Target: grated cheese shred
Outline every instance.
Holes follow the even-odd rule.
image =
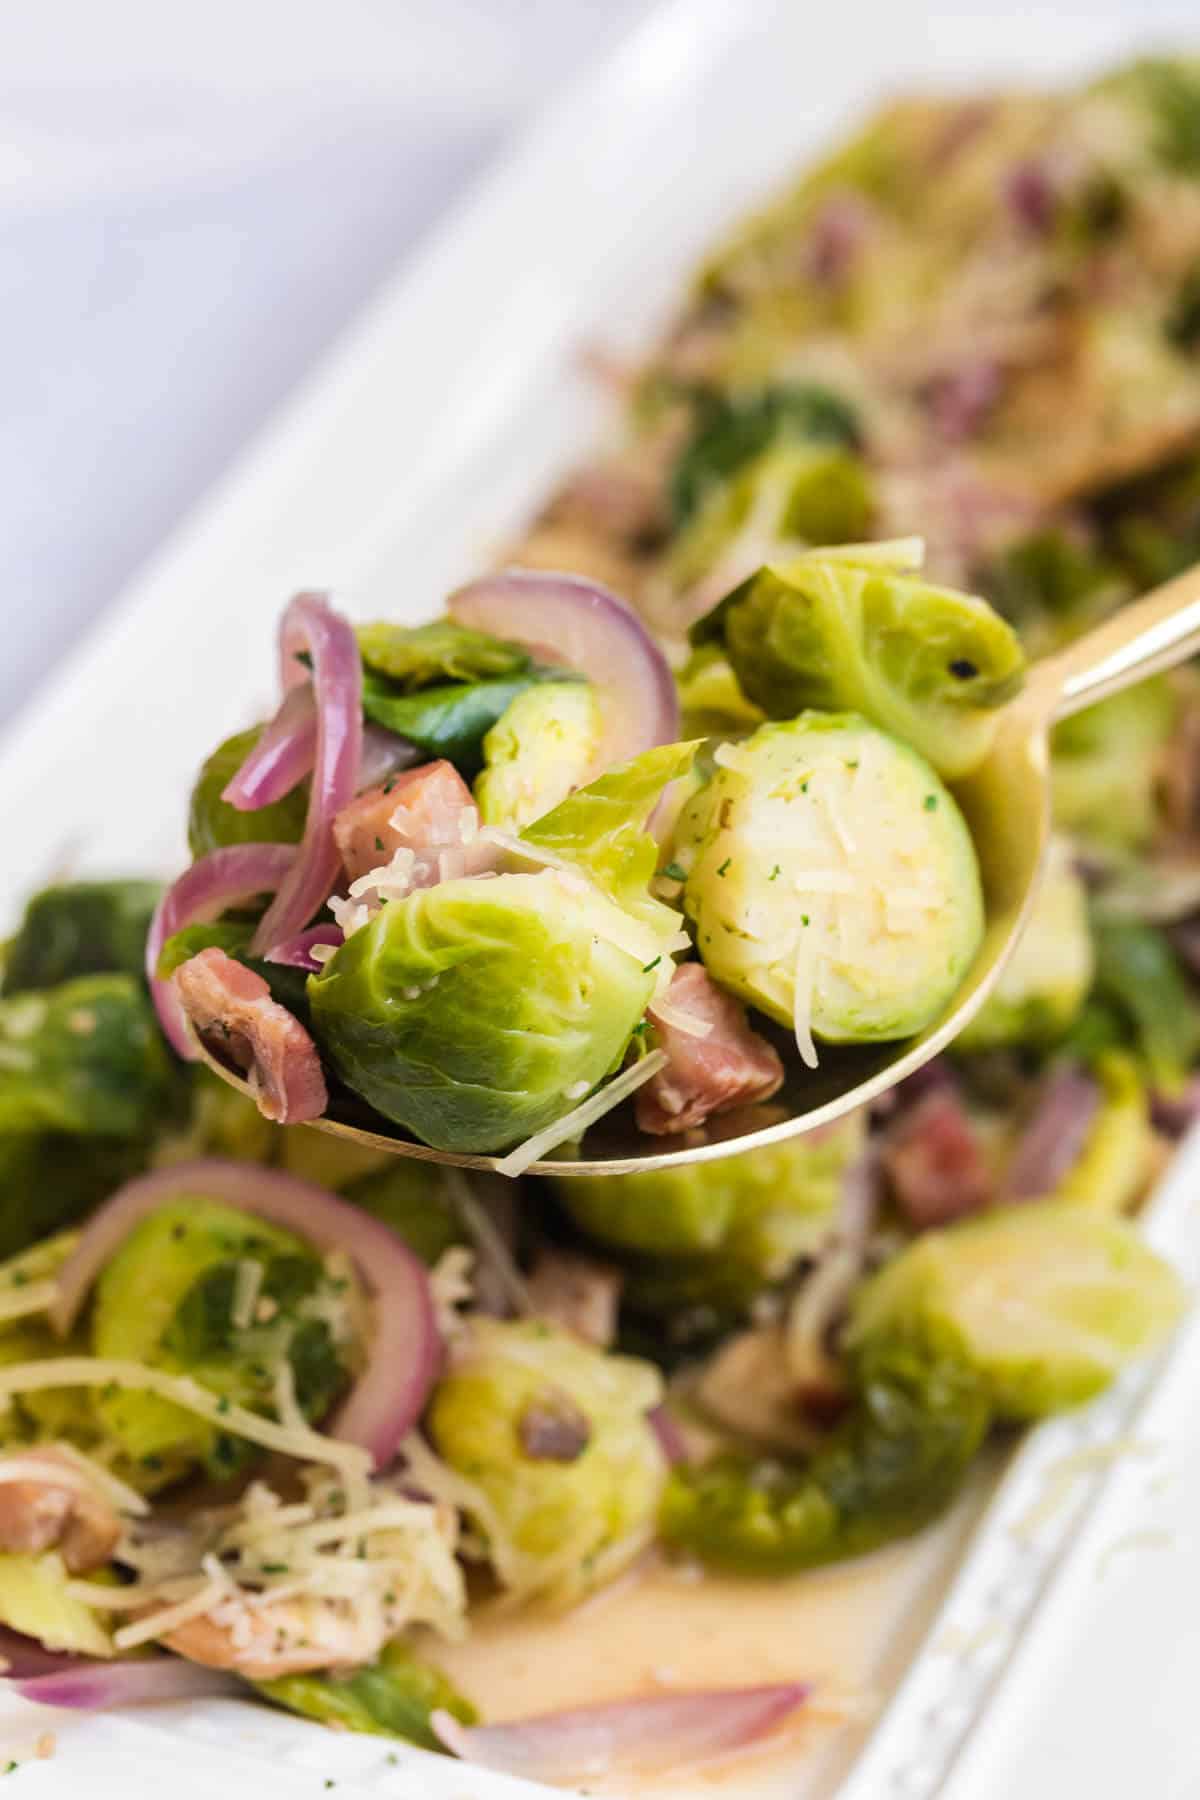
[[[619,1074],[582,1104],[536,1134],[496,1163],[498,1173],[514,1177],[522,1174],[542,1157],[545,1152],[582,1133],[629,1097],[667,1063],[667,1056],[660,1050],[655,1050]]]

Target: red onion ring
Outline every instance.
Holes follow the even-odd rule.
[[[146,975],[161,1026],[172,1047],[183,1060],[195,1061],[198,1054],[182,1007],[171,983],[158,978],[157,965],[164,943],[188,924],[214,922],[230,906],[264,893],[275,893],[292,869],[297,854],[293,845],[246,844],[222,847],[198,859],[165,893],[154,912],[146,942]]]
[[[316,753],[317,730],[316,711],[310,681],[291,688],[258,740],[224,790],[220,798],[239,811],[253,811],[275,803],[291,792],[311,771]]]
[[[326,1428],[333,1437],[368,1449],[379,1467],[386,1465],[421,1414],[439,1367],[441,1350],[428,1275],[423,1264],[388,1226],[313,1183],[257,1165],[202,1159],[159,1170],[126,1183],[89,1219],[57,1278],[57,1295],[48,1317],[58,1335],[67,1336],[100,1269],[139,1222],[179,1198],[202,1195],[294,1231],[322,1252],[340,1250],[349,1255],[374,1304],[374,1335],[365,1368]]]
[[[311,654],[317,735],[313,775],[305,831],[296,859],[256,931],[250,948],[259,955],[303,929],[331,893],[341,865],[332,834],[333,817],[355,796],[362,749],[361,664],[353,628],[318,595],[302,594],[290,603],[281,622],[280,643],[285,669],[302,648]]]
[[[664,1402],[648,1412],[647,1420],[653,1431],[663,1455],[669,1465],[674,1466],[689,1463],[690,1457],[686,1438],[678,1421]]]
[[[108,1710],[119,1706],[195,1698],[245,1695],[245,1686],[230,1675],[171,1655],[121,1661],[71,1657],[70,1666],[29,1676],[18,1676],[0,1684],[30,1701],[59,1708],[86,1711]]]
[[[556,1785],[574,1785],[577,1781],[614,1772],[688,1769],[756,1742],[776,1727],[805,1701],[811,1689],[804,1683],[782,1683],[749,1687],[668,1693],[630,1701],[586,1706],[500,1724],[467,1728],[446,1711],[433,1711],[431,1725],[440,1742],[457,1757],[476,1765]]]
[[[264,958],[266,962],[299,968],[311,973],[319,972],[323,965],[310,954],[315,946],[328,945],[339,948],[345,940],[341,928],[333,923],[315,925],[286,941],[273,947]]]
[[[239,811],[253,811],[277,802],[307,778],[313,768],[317,739],[316,716],[311,683],[292,688],[255,745],[220,797]],[[377,785],[388,776],[423,760],[424,753],[407,739],[375,724],[364,724],[356,791]]]
[[[577,576],[517,568],[473,581],[450,596],[446,610],[462,625],[534,647],[544,646],[594,683],[601,709],[602,733],[587,779],[593,779],[607,768],[653,747],[679,739],[680,721],[676,687],[665,657],[626,602],[599,584]]]

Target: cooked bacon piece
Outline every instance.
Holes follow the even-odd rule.
[[[817,1422],[791,1370],[784,1330],[777,1325],[748,1329],[726,1339],[703,1366],[691,1393],[702,1413],[722,1428],[765,1448],[790,1453],[810,1452],[818,1438]]]
[[[591,1437],[591,1427],[587,1418],[570,1397],[555,1390],[550,1390],[526,1407],[519,1420],[518,1433],[523,1451],[530,1459],[570,1463],[576,1461],[587,1447]]]
[[[981,1210],[992,1200],[994,1183],[978,1136],[958,1094],[950,1086],[940,1086],[927,1093],[888,1130],[882,1142],[881,1157],[894,1199],[907,1220],[918,1229],[936,1226]]]
[[[586,1341],[606,1349],[614,1342],[622,1277],[617,1269],[584,1255],[557,1249],[545,1249],[539,1254],[527,1279],[527,1293],[537,1316],[562,1326]]]
[[[783,1082],[783,1066],[774,1048],[749,1027],[742,1004],[716,986],[700,963],[691,961],[677,969],[668,988],[664,1011],[649,1007],[659,1047],[667,1054],[667,1064],[637,1093],[636,1112],[639,1129],[657,1135],[679,1133],[702,1123],[709,1115],[770,1098]],[[695,1021],[697,1034],[684,1028],[679,1016]]]
[[[268,1681],[295,1674],[334,1668],[352,1668],[373,1662],[393,1632],[383,1608],[358,1606],[347,1600],[324,1596],[304,1596],[275,1600],[267,1595],[257,1602],[235,1594],[216,1604],[211,1612],[193,1618],[162,1637],[161,1644],[183,1657],[211,1668],[232,1670],[252,1681]]]
[[[321,1116],[329,1099],[318,1053],[309,1033],[287,1009],[272,998],[267,980],[212,946],[180,966],[173,980],[183,1008],[201,1038],[246,1074],[262,1115],[279,1124],[301,1123]]]
[[[0,1484],[0,1550],[6,1553],[37,1554],[56,1548],[71,1574],[81,1574],[108,1562],[122,1533],[121,1519],[107,1498],[87,1482],[87,1476],[54,1446],[15,1453],[20,1461],[34,1461],[45,1467],[45,1478],[32,1476]]]
[[[347,874],[352,881],[387,863],[398,849],[405,848],[417,852],[459,849],[473,836],[479,819],[470,791],[450,761],[440,760],[406,771],[382,785],[365,790],[336,815],[332,829]]]

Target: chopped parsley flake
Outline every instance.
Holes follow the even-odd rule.
[[[802,924],[804,927],[808,927],[810,923],[810,916],[807,914],[802,914],[801,917]]]
[[[661,953],[652,961],[642,967],[642,972],[647,973],[651,972],[661,964],[662,958]]]
[[[923,802],[924,810],[931,812],[937,809],[938,803],[938,795],[931,793],[925,796]]]
[[[721,866],[717,869],[716,873],[718,877],[724,877],[731,864],[731,858],[727,857]]]
[[[686,880],[686,873],[679,863],[672,861],[665,866],[662,872],[663,876],[671,880],[682,882]]]
[[[768,879],[773,882],[779,875],[781,871],[780,865],[775,864]]]
[[[384,844],[381,836],[376,835],[374,842],[376,851],[382,853],[384,849]]]

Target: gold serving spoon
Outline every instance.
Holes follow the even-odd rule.
[[[1200,651],[1200,564],[1131,605],[1060,653],[1034,664],[1021,695],[1003,710],[989,756],[972,775],[954,786],[974,837],[982,871],[986,914],[986,936],[970,973],[947,1012],[919,1037],[889,1044],[822,1048],[820,1067],[809,1071],[785,1045],[786,1084],[773,1101],[715,1117],[707,1125],[672,1139],[652,1139],[637,1129],[629,1106],[614,1109],[587,1132],[576,1153],[536,1162],[528,1173],[568,1176],[638,1172],[713,1160],[822,1127],[877,1097],[921,1067],[953,1040],[977,1013],[996,982],[1023,929],[1042,871],[1050,829],[1049,734],[1052,724]],[[501,1158],[437,1151],[381,1124],[369,1110],[338,1098],[314,1127],[367,1148],[432,1162],[491,1172]],[[201,1045],[202,1058],[223,1079],[249,1096],[249,1084]]]

